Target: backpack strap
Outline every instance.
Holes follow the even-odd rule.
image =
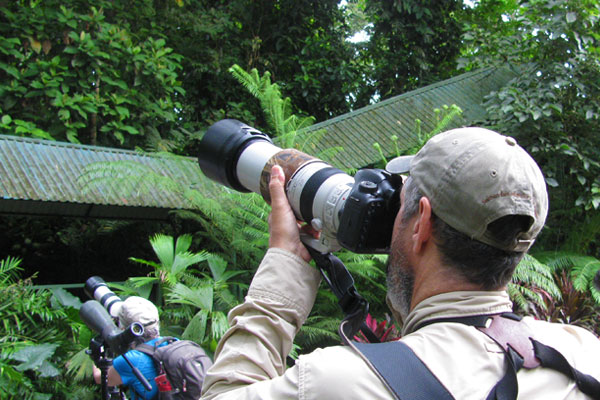
[[[418,328],[437,322],[454,322],[476,327],[480,331],[496,342],[504,351],[508,366],[506,373],[489,393],[487,400],[501,399],[506,400],[516,399],[518,394],[518,386],[517,373],[521,368],[532,369],[540,366],[553,369],[564,374],[575,381],[580,391],[594,399],[600,400],[600,382],[593,377],[577,370],[571,366],[562,354],[552,347],[541,344],[533,339],[533,333],[525,323],[521,323],[522,317],[513,313],[504,313],[500,314],[475,316],[461,318],[448,318],[428,321]]]
[[[180,340],[172,336],[167,336],[159,339],[155,341],[152,345],[145,343],[141,343],[137,345],[134,349],[151,357],[157,368],[158,373],[160,374],[164,372],[164,369],[161,363],[156,360],[154,356],[156,349],[166,342],[170,343]]]
[[[583,373],[572,367],[562,354],[555,349],[532,339],[532,332],[526,324],[520,322],[522,318],[511,312],[501,314],[473,316],[461,318],[447,318],[428,321],[421,325],[417,329],[433,323],[446,322],[455,322],[475,327],[496,342],[504,351],[508,366],[506,373],[490,392],[485,400],[515,400],[518,395],[518,386],[517,373],[521,368],[532,369],[540,366],[556,370],[564,374],[575,381],[579,390],[594,399],[600,400],[600,382],[593,377]],[[355,349],[399,400],[414,399],[454,399],[450,393],[408,346],[400,341],[373,344],[359,343],[346,340],[346,343]]]
[[[397,399],[404,400],[454,400],[454,398],[444,386],[422,361],[414,353],[406,344],[400,341],[379,343],[367,343],[351,342],[351,346],[362,355],[372,369],[377,373],[379,377],[394,394]]]
[[[572,367],[562,354],[553,348],[540,343],[532,339],[532,341],[535,351],[536,356],[540,361],[542,366],[561,372],[574,380],[581,391],[594,399],[600,399],[600,382],[593,377],[583,373]]]

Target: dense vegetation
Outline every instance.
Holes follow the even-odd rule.
[[[319,137],[303,137],[301,128],[381,100],[484,66],[507,66],[520,72],[518,77],[486,99],[489,120],[476,122],[516,137],[530,151],[543,168],[552,198],[549,221],[530,257],[520,265],[509,290],[519,310],[546,319],[581,324],[598,332],[600,293],[590,285],[599,268],[600,186],[600,108],[599,99],[600,64],[598,22],[600,7],[597,1],[483,0],[470,7],[461,1],[349,0],[341,7],[338,1],[201,0],[87,1],[0,1],[0,133],[5,134],[194,156],[197,140],[208,126],[224,117],[237,118],[278,136],[288,146],[303,148]],[[218,201],[193,191],[186,192],[193,209],[179,214],[163,225],[152,224],[2,217],[3,232],[0,236],[0,320],[0,398],[82,398],[94,396],[89,383],[90,360],[84,351],[93,335],[76,314],[82,299],[60,290],[35,290],[36,272],[51,284],[68,281],[69,270],[79,283],[82,273],[93,271],[110,280],[127,281],[112,287],[120,294],[149,296],[161,307],[164,331],[195,340],[211,350],[226,328],[226,312],[240,301],[266,246],[268,207],[259,196],[221,190]],[[361,293],[369,300],[374,318],[386,320],[384,296],[385,257],[339,253],[354,275]],[[298,353],[335,342],[339,313],[332,293],[322,289],[310,318],[297,339]],[[360,30],[368,34],[364,41],[354,42],[347,39]],[[74,272],[94,263],[113,266]],[[460,112],[450,106],[448,117]],[[326,160],[331,154],[316,155]]]

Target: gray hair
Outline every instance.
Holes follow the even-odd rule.
[[[452,268],[469,282],[479,285],[485,290],[494,290],[504,287],[510,280],[517,265],[524,255],[524,252],[509,252],[496,248],[473,239],[451,227],[434,214],[436,210],[432,210],[433,230],[434,240],[442,256],[442,260],[448,267]],[[494,221],[488,225],[488,230],[499,238],[513,237],[517,233],[523,231],[523,225],[530,223],[530,218],[518,215],[509,215]],[[420,199],[425,196],[410,177],[404,182],[404,199],[402,221],[405,222],[417,214]]]

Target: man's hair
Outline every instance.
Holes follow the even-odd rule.
[[[511,252],[502,250],[473,239],[451,227],[434,214],[432,209],[433,235],[436,244],[440,251],[444,263],[472,283],[480,285],[485,290],[494,290],[505,286],[510,280],[517,265],[524,255],[524,252]],[[513,238],[520,232],[526,230],[531,222],[530,217],[518,215],[509,215],[492,222],[488,226],[488,231],[501,240],[509,240]],[[420,199],[424,196],[413,180],[409,176],[404,185],[405,189],[402,219],[404,223],[418,212]]]

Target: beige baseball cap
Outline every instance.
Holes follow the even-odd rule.
[[[450,130],[439,134],[430,139],[416,155],[398,157],[390,161],[385,168],[390,172],[397,174],[408,173],[425,196],[430,200],[433,212],[450,226],[471,238],[503,250],[523,252],[530,248],[545,222],[548,210],[548,196],[545,181],[540,168],[527,152],[517,144],[515,139],[484,128],[469,127]],[[522,215],[531,217],[531,224],[527,230],[520,233],[510,242],[500,242],[490,235],[486,227],[492,222],[507,215]]]
[[[139,322],[146,328],[159,322],[159,316],[157,307],[150,301],[141,297],[135,296],[131,296],[124,300],[118,313],[119,323],[120,327],[124,328],[135,322]]]

